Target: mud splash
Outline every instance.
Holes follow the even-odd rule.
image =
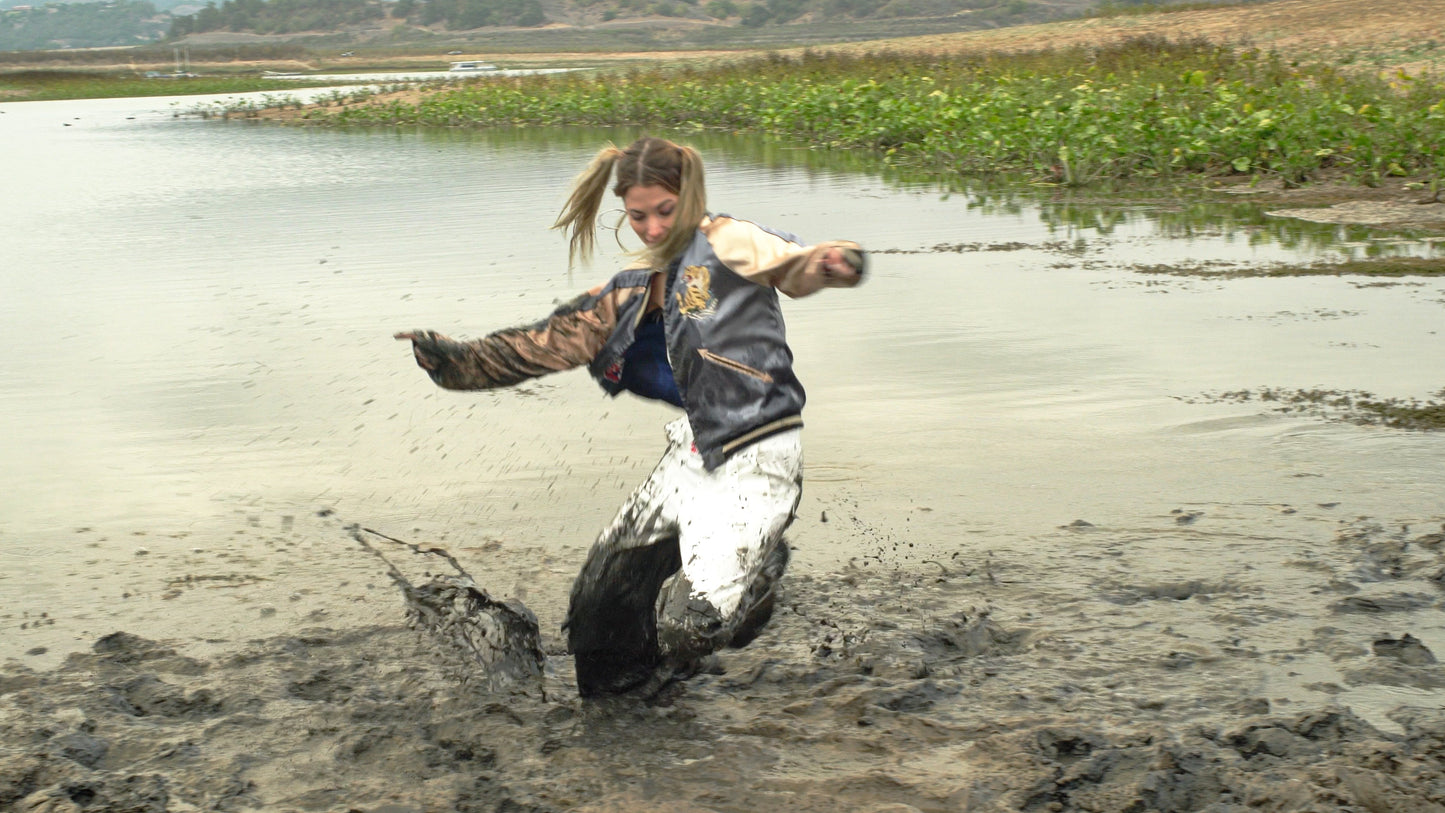
[[[1387,715],[1396,730],[1385,731],[1340,704],[1301,704],[1268,695],[1252,677],[1261,663],[1328,655],[1346,685],[1445,687],[1445,669],[1413,635],[1360,637],[1349,618],[1393,619],[1440,602],[1445,537],[1369,520],[1343,522],[1309,569],[1321,612],[1341,620],[1280,651],[1249,641],[1247,615],[1263,606],[1261,593],[1235,579],[1096,578],[1073,593],[1036,558],[861,559],[839,572],[790,576],[771,627],[750,648],[725,654],[726,671],[675,685],[649,703],[621,699],[583,703],[573,690],[570,658],[549,638],[541,676],[495,689],[487,680],[456,680],[457,658],[474,657],[474,639],[464,639],[460,656],[439,656],[436,626],[319,627],[250,642],[213,658],[194,658],[175,646],[118,631],[48,672],[11,662],[0,673],[0,808],[22,811],[344,810],[349,811],[779,810],[1012,811],[1445,810],[1445,711],[1401,705]],[[1112,545],[1119,533],[1081,521],[1060,530],[1061,537]],[[1218,629],[1191,636],[1181,613],[1196,613]],[[1272,618],[1306,610],[1270,605]],[[1345,689],[1326,682],[1316,687],[1327,696]],[[1384,588],[1363,596],[1354,584]]]
[[[478,680],[492,692],[522,690],[540,682],[546,660],[535,615],[519,600],[497,601],[491,597],[447,550],[440,548],[419,546],[355,524],[346,529],[356,542],[383,562],[392,581],[402,591],[409,627],[429,633],[440,657],[455,659],[455,677],[461,681]],[[419,587],[368,541],[368,536],[383,539],[419,554],[440,557],[457,572],[452,575],[435,576]]]

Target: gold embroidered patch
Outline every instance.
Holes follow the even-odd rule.
[[[699,318],[708,316],[715,312],[716,302],[711,293],[710,286],[710,272],[704,264],[684,267],[682,274],[682,289],[676,293],[680,314],[693,318]]]

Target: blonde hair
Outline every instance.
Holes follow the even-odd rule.
[[[596,221],[603,195],[615,171],[616,181],[612,188],[614,194],[623,198],[633,187],[658,186],[679,197],[673,227],[661,243],[635,252],[655,269],[661,269],[691,243],[696,228],[706,214],[706,198],[702,158],[695,149],[656,137],[642,137],[623,150],[610,143],[601,149],[574,182],[571,193],[552,228],[563,229],[569,238],[569,266],[580,258],[585,264],[594,254]]]

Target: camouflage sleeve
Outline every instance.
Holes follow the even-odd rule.
[[[617,309],[625,293],[609,286],[590,291],[557,308],[550,316],[530,326],[507,328],[474,340],[459,340],[428,330],[412,331],[417,352],[425,355],[435,366],[428,372],[433,381],[443,388],[457,390],[480,390],[507,387],[529,379],[587,364],[600,349],[616,324]]]

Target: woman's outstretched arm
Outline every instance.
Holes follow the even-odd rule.
[[[395,333],[395,339],[411,341],[416,362],[440,387],[457,390],[476,390],[502,388],[550,373],[585,365],[593,359],[615,326],[618,310],[632,296],[645,295],[646,287],[620,286],[615,280],[561,305],[548,317],[532,325],[502,329],[478,339],[458,340],[430,330],[413,330]]]

